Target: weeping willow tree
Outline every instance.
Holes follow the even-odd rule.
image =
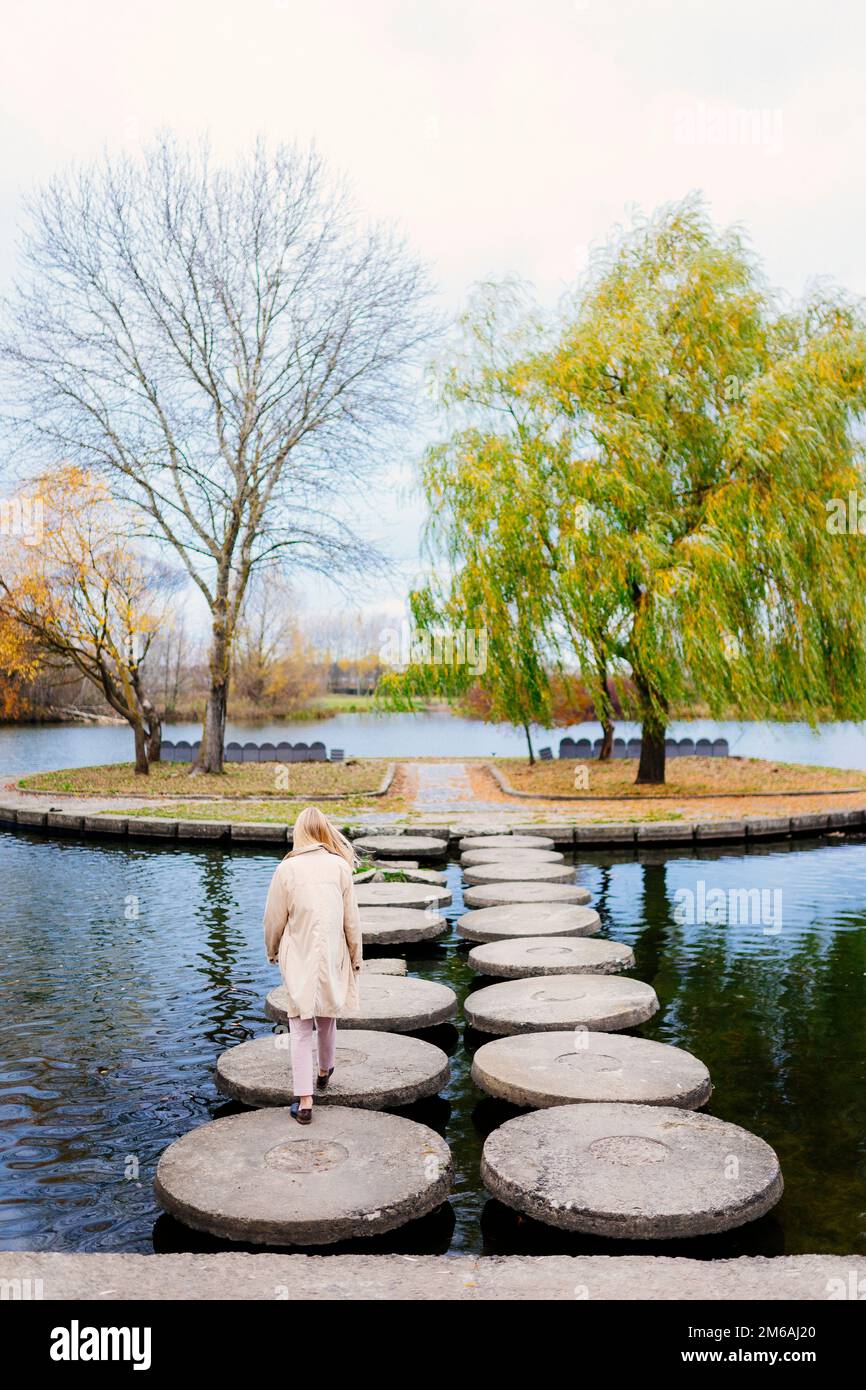
[[[513,292],[507,289],[504,319],[488,290],[470,335],[476,351],[448,377],[445,404],[456,415],[448,439],[427,454],[423,477],[432,517],[430,533],[448,562],[447,611],[521,614],[509,629],[518,644],[517,655],[569,648],[598,699],[609,674],[628,674],[643,732],[638,783],[664,782],[666,729],[672,705],[699,699],[716,715],[734,708],[745,718],[866,715],[866,553],[858,535],[839,535],[827,527],[827,503],[859,488],[863,475],[857,429],[866,405],[866,336],[860,305],[821,289],[796,308],[777,304],[739,233],[715,231],[700,201],[690,199],[618,234],[595,260],[590,275],[548,335],[537,323],[516,331]],[[515,649],[504,644],[498,656],[514,661]]]
[[[442,406],[463,423],[450,439],[430,449],[422,463],[422,485],[430,507],[425,539],[435,577],[411,596],[412,617],[417,632],[431,634],[432,640],[418,643],[406,668],[384,676],[376,693],[392,708],[412,708],[419,699],[432,696],[462,697],[475,685],[486,697],[489,719],[524,729],[530,761],[534,760],[530,725],[549,726],[552,712],[551,653],[548,637],[549,567],[538,544],[525,545],[524,522],[518,505],[502,505],[513,495],[516,504],[526,479],[540,469],[547,442],[532,407],[512,377],[513,364],[541,346],[541,326],[533,320],[525,297],[516,285],[483,288],[463,322],[467,347],[460,361],[443,370],[438,382]],[[484,661],[466,659],[484,650]]]

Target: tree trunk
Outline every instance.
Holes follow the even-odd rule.
[[[147,755],[149,763],[156,763],[161,762],[162,723],[158,715],[154,712],[149,727],[147,741]]]
[[[205,712],[200,764],[204,773],[222,774],[227,700],[227,690],[224,682],[214,681],[211,686]]]
[[[230,650],[223,603],[222,612],[218,609],[214,617],[212,648],[209,666],[210,672],[210,689],[206,708],[199,765],[205,773],[222,774],[228,689]]]
[[[535,761],[531,738],[529,723],[524,723],[522,727],[523,727],[527,742],[529,761],[530,765],[534,765]]]
[[[157,710],[148,697],[139,695],[140,701],[143,713],[146,731],[147,747],[148,763],[160,762],[161,758],[162,722]]]
[[[615,725],[614,720],[615,711],[609,693],[607,666],[603,651],[597,644],[594,648],[594,661],[598,682],[598,693],[593,702],[594,712],[602,727],[602,745],[598,755],[598,761],[607,761],[612,757]]]
[[[602,726],[602,745],[599,751],[598,758],[598,762],[610,760],[613,750],[615,724],[608,718],[602,718],[601,722]]]
[[[666,723],[654,713],[644,716],[642,723],[642,739],[640,760],[635,784],[663,785],[665,781],[665,745]]]
[[[147,749],[147,741],[144,727],[141,721],[133,722],[133,727],[135,743],[135,774],[140,775],[149,775],[149,768]]]

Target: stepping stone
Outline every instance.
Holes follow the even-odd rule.
[[[427,869],[406,869],[400,870],[402,877],[398,879],[389,879],[385,877],[391,871],[395,871],[395,866],[383,864],[368,870],[353,875],[353,881],[356,887],[369,883],[390,881],[427,884],[442,886],[447,883],[446,872]]]
[[[590,936],[601,930],[601,923],[598,913],[593,909],[568,903],[550,903],[534,907],[530,905],[504,905],[485,908],[468,912],[457,919],[457,934],[467,939],[479,942],[492,942],[521,937]]]
[[[395,976],[402,976],[406,974],[408,969],[406,960],[401,958],[392,958],[383,957],[364,960],[362,964],[362,972]]]
[[[447,879],[445,871],[426,869],[403,870],[406,876],[406,881],[412,883],[427,883],[442,886],[446,885]]]
[[[571,883],[541,883],[523,880],[496,883],[488,883],[468,888],[463,895],[466,906],[481,908],[519,904],[559,904],[566,903],[584,905],[590,901],[591,895],[588,890]],[[383,885],[370,885],[377,888]]]
[[[338,1031],[371,1029],[404,1033],[436,1026],[454,1018],[456,1013],[456,995],[450,987],[435,982],[407,976],[401,978],[371,974],[359,980],[360,1009],[357,1015],[338,1018]],[[265,1014],[278,1023],[288,1024],[286,986],[280,986],[269,993],[265,1002]]]
[[[447,840],[424,836],[395,835],[391,836],[368,836],[359,838],[352,843],[356,851],[370,854],[382,858],[442,859],[446,857],[448,845]]]
[[[640,1038],[580,1030],[536,1033],[501,1038],[483,1045],[475,1053],[470,1076],[477,1086],[491,1095],[516,1105],[538,1108],[574,1103],[623,1103],[672,1106],[693,1110],[706,1103],[712,1091],[709,1073],[704,1064],[684,1049]]]
[[[465,868],[462,874],[467,885],[475,885],[493,883],[508,883],[516,881],[523,883],[574,883],[575,866],[565,865],[528,863],[524,861],[512,863],[499,861]]]
[[[480,1031],[500,1035],[579,1028],[608,1032],[634,1027],[650,1018],[660,1008],[657,996],[649,985],[634,979],[601,975],[568,975],[514,979],[484,987],[470,994],[464,1002],[464,1013],[469,1024]]]
[[[381,1031],[359,1030],[340,1037],[336,1051],[335,1070],[327,1089],[315,1093],[314,1106],[337,1104],[376,1109],[404,1105],[439,1092],[450,1078],[447,1054],[430,1043],[414,1037]],[[284,1032],[254,1039],[228,1049],[217,1061],[216,1084],[221,1092],[250,1106],[289,1106],[294,1098],[289,1034]]]
[[[559,974],[613,974],[634,968],[635,960],[631,948],[618,942],[575,937],[555,937],[511,939],[476,946],[469,952],[468,964],[480,973],[506,979]]]
[[[451,903],[451,894],[447,889],[436,885],[416,884],[404,882],[368,882],[356,886],[356,899],[359,907],[396,907],[411,908],[440,907]]]
[[[160,1159],[154,1183],[159,1204],[186,1225],[229,1240],[276,1245],[324,1245],[393,1230],[437,1208],[446,1200],[451,1184],[451,1152],[436,1131],[408,1119],[376,1111],[334,1105],[315,1110],[309,1130],[296,1125],[285,1108],[269,1108],[222,1118],[195,1129],[169,1146]]]
[[[401,944],[434,939],[443,935],[448,929],[447,919],[438,912],[427,912],[414,908],[386,907],[361,907],[360,916],[363,943],[373,945]]]
[[[491,1194],[512,1207],[550,1225],[587,1234],[634,1239],[669,1239],[710,1234],[738,1227],[767,1213],[782,1197],[783,1181],[776,1153],[763,1140],[737,1126],[703,1114],[677,1108],[620,1104],[588,1104],[549,1107],[508,1121],[488,1136],[482,1155],[481,1176]]]
[[[465,851],[460,857],[462,865],[466,867],[493,862],[524,863],[563,863],[564,853],[554,850],[536,850],[523,849],[513,850],[500,848]]]
[[[542,849],[551,850],[555,849],[555,843],[552,839],[541,836],[497,834],[466,836],[459,840],[459,851],[505,847],[512,849]]]

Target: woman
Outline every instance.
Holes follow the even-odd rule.
[[[357,860],[350,844],[316,807],[310,806],[300,812],[293,829],[293,847],[275,871],[268,894],[263,923],[268,961],[279,964],[287,992],[294,1094],[291,1114],[301,1125],[312,1122],[313,1087],[312,1035],[314,1018],[317,1037],[317,1087],[324,1091],[334,1070],[337,1017],[359,1012],[358,977],[362,962],[362,936],[352,874]]]

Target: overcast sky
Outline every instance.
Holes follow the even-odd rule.
[[[514,274],[533,282],[543,300],[551,303],[579,271],[588,249],[636,204],[645,210],[702,188],[717,222],[743,224],[774,283],[795,295],[817,274],[866,294],[866,179],[865,7],[856,0],[725,0],[535,0],[330,0],[318,6],[296,0],[6,0],[0,70],[0,116],[4,156],[0,170],[0,278],[13,271],[16,223],[22,191],[72,159],[95,157],[103,147],[133,149],[163,127],[192,138],[207,131],[217,152],[227,155],[261,133],[274,140],[309,140],[352,181],[362,208],[400,224],[431,269],[446,309],[458,310],[476,280]],[[383,478],[382,495],[370,499],[369,526],[399,560],[406,580],[415,573],[421,500],[409,498],[411,458],[400,476]],[[382,590],[369,598],[395,601],[400,595]]]

